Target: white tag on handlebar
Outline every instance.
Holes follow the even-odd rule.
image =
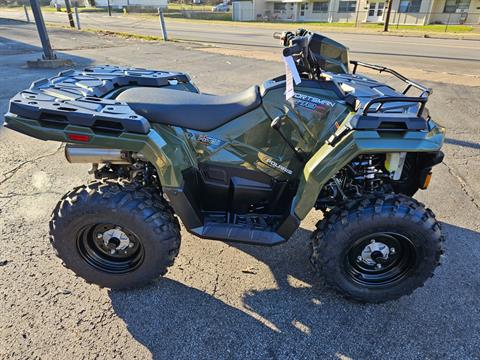
[[[286,100],[288,100],[294,96],[294,81],[297,86],[301,81],[301,79],[294,61],[291,55],[286,57],[282,57],[285,64],[286,80],[286,93],[285,91]]]

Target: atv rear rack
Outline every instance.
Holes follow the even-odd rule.
[[[9,110],[6,116],[6,126],[22,132],[21,128],[14,125],[22,119],[27,119],[37,121],[39,126],[43,127],[61,129],[71,125],[91,128],[95,131],[114,133],[130,132],[144,134],[150,130],[150,124],[145,118],[135,113],[127,103],[117,101],[113,98],[115,94],[131,86],[160,87],[168,87],[173,89],[181,87],[187,87],[192,91],[198,91],[191,82],[188,75],[177,72],[159,71],[106,65],[87,68],[83,71],[69,70],[61,72],[56,76],[34,82],[29,89],[20,92],[10,100]],[[13,119],[18,121],[8,121]]]

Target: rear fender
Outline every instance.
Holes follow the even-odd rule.
[[[182,183],[182,173],[186,168],[197,167],[196,159],[189,147],[183,131],[176,128],[153,123],[147,134],[142,134],[127,132],[116,134],[103,134],[95,131],[88,127],[68,125],[64,128],[43,127],[39,121],[8,114],[6,115],[7,127],[33,137],[44,140],[49,140],[72,143],[68,136],[69,134],[84,135],[88,136],[88,142],[80,144],[88,146],[110,148],[142,153],[145,157],[156,169],[162,186],[179,187]]]
[[[300,180],[299,187],[292,205],[292,211],[299,219],[303,219],[314,206],[317,198],[325,183],[329,180],[341,169],[358,156],[362,154],[397,152],[405,152],[426,153],[439,151],[443,143],[445,129],[430,121],[430,128],[429,132],[421,131],[395,132],[359,131],[351,130],[333,145],[326,143],[312,156],[305,166]]]

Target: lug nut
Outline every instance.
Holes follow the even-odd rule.
[[[390,247],[390,252],[391,254],[395,254],[396,253],[396,249],[392,247],[391,249]]]
[[[378,263],[376,266],[377,269],[381,269],[382,267],[382,265]]]
[[[370,242],[371,244],[372,242],[372,244],[376,242],[373,238]]]
[[[113,248],[110,252],[111,255],[115,254],[116,252],[115,248],[114,250]]]
[[[361,256],[358,256],[357,258],[357,262],[362,262],[362,260],[363,260]]]
[[[129,248],[132,248],[134,245],[134,243],[130,242],[128,245]]]
[[[98,239],[100,239],[104,236],[103,235],[102,233],[98,233],[97,236]]]

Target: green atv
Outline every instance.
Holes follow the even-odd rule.
[[[410,293],[431,277],[442,253],[442,232],[433,212],[411,197],[420,189],[426,189],[430,180],[432,167],[443,160],[444,129],[431,119],[425,106],[431,90],[387,68],[349,60],[347,48],[333,40],[305,30],[281,33],[285,59],[292,60],[300,79],[289,99],[285,94],[292,77],[288,73],[233,95],[217,96],[200,93],[187,75],[182,73],[98,65],[81,71],[67,70],[50,79],[40,80],[11,99],[5,127],[39,139],[66,142],[65,155],[70,163],[91,163],[95,181],[78,187],[65,195],[54,209],[50,225],[51,242],[65,266],[89,282],[110,288],[130,288],[142,285],[164,274],[173,263],[180,249],[180,218],[187,231],[201,238],[273,246],[288,240],[313,207],[324,214],[312,235],[310,260],[315,272],[322,275],[328,284],[349,298],[367,302],[384,302]],[[401,93],[385,84],[356,73],[359,66],[391,74],[407,85]]]

